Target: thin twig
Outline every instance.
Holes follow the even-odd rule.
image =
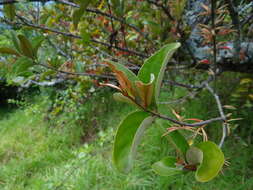
[[[139,70],[140,68],[139,66],[135,65],[135,64],[128,61],[122,58],[118,58],[117,56],[117,58],[102,50],[102,49],[95,46],[91,44],[88,45],[91,47],[102,54],[103,55],[109,58],[113,61],[119,62],[120,63],[124,63],[124,65],[131,65],[131,67],[128,67],[129,69],[134,70]]]
[[[55,50],[56,48],[56,50],[60,55],[69,59],[72,57],[66,53],[54,43],[48,38],[46,38],[50,46],[51,45]]]
[[[204,125],[217,121],[222,121],[225,119],[222,117],[218,117],[214,118],[199,122],[193,123],[188,123],[179,121],[175,119],[169,117],[165,115],[158,113],[154,111],[148,110],[148,109],[137,102],[130,96],[124,95],[126,96],[130,99],[144,111],[151,114],[151,115],[156,117],[159,118],[175,123],[182,126],[186,126],[195,127]]]
[[[51,70],[53,70],[57,72],[69,75],[73,75],[86,76],[95,77],[109,79],[115,79],[115,77],[110,75],[104,75],[98,74],[88,73],[80,72],[82,73],[76,72],[71,72],[60,70],[58,70],[58,69],[51,66],[40,63],[36,63],[36,64]]]
[[[174,81],[169,80],[165,80],[164,83],[167,84],[175,86],[179,86],[185,88],[191,89],[196,88],[197,89],[201,87],[199,86],[198,86],[190,84],[185,84]]]
[[[208,90],[214,97],[216,101],[220,115],[223,119],[225,122],[226,118],[224,112],[222,108],[222,105],[219,97],[209,85],[208,83],[205,83],[205,86]]]
[[[33,84],[37,85],[38,86],[44,86],[42,87],[49,86],[53,86],[57,84],[61,83],[65,81],[65,79],[62,78],[58,79],[54,79],[51,81],[46,81],[40,82],[33,80],[29,80],[24,84],[19,85],[23,88],[28,88]]]
[[[250,15],[241,22],[241,26],[243,26],[249,22],[250,20],[251,22],[253,18],[253,14]]]
[[[200,83],[199,85],[185,84],[174,81],[168,80],[164,80],[164,83],[166,84],[175,85],[173,86],[178,86],[189,89],[198,89],[196,90],[204,88],[206,83],[209,83],[213,81],[214,80],[215,80],[214,76],[210,75],[212,76],[207,77],[209,78],[201,82]],[[222,73],[220,69],[216,74],[217,76],[221,74]]]
[[[210,84],[206,83],[205,86],[208,91],[213,95],[216,101],[217,106],[221,117],[223,121],[222,137],[219,144],[219,147],[223,147],[222,146],[227,135],[228,129],[228,127],[226,121],[226,117],[223,110],[221,102],[219,97],[209,85]]]
[[[196,94],[200,91],[193,91],[195,92],[190,92],[186,95],[180,98],[172,100],[165,102],[159,102],[159,104],[173,104],[178,103],[182,104],[184,102],[189,98],[191,98],[191,99],[196,96]]]
[[[205,125],[216,121],[223,121],[223,118],[222,117],[218,117],[210,119],[204,121],[191,124],[190,123],[182,122],[179,121],[169,117],[165,115],[160,114],[149,110],[144,109],[146,110],[143,110],[149,113],[153,116],[155,116],[162,119],[169,121],[170,121],[179,125],[184,126],[188,126],[192,127]]]

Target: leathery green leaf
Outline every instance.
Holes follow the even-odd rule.
[[[163,47],[153,55],[147,59],[141,68],[138,73],[138,78],[144,83],[148,83],[150,80],[151,73],[153,73],[155,77],[155,80],[154,85],[155,83],[154,98],[157,103],[160,90],[161,84],[164,74],[166,66],[169,60],[172,56],[175,51],[180,47],[180,43],[171,43],[167,45],[166,45]]]
[[[20,47],[19,41],[16,35],[13,31],[10,31],[11,36],[13,44],[14,44],[14,46],[18,52],[21,52]]]
[[[20,47],[23,54],[24,55],[28,57],[33,59],[35,55],[34,51],[33,53],[33,48],[29,40],[23,35],[18,35],[18,38],[20,42]]]
[[[33,52],[33,53],[37,58],[38,50],[41,46],[45,38],[43,36],[39,36],[35,38],[34,38],[32,42]]]
[[[187,141],[183,135],[178,131],[171,131],[173,132],[169,133],[169,137],[171,138],[172,142],[176,147],[176,149],[177,149],[181,152],[184,157],[185,157],[186,152],[189,148],[189,145]]]
[[[118,101],[130,104],[131,105],[137,106],[132,100],[125,96],[121,94],[123,93],[115,93],[114,92],[113,97],[116,101]]]
[[[187,141],[183,135],[178,131],[174,131],[170,132],[168,135],[164,136],[170,141],[183,157],[184,159],[186,154],[186,153],[189,148],[189,145]],[[161,119],[157,119],[156,123],[162,127],[163,128],[167,127],[168,125],[169,127],[169,122],[166,121]]]
[[[170,157],[168,156],[157,162],[152,165],[153,170],[159,175],[164,176],[170,176],[183,173],[182,169],[177,167],[176,166],[176,158],[174,157]]]
[[[80,8],[75,10],[72,15],[73,21],[73,23],[76,30],[79,22],[80,22],[81,18],[85,12],[85,11],[87,7],[91,2],[91,0],[86,0],[84,1],[78,1],[78,3],[80,6]]]
[[[19,52],[18,52],[14,49],[7,47],[0,47],[0,53],[6,54],[17,55],[15,56],[20,56]]]
[[[3,6],[4,14],[8,19],[13,20],[15,16],[15,14],[16,8],[14,4],[6,4]]]
[[[15,74],[20,76],[24,76],[30,71],[28,70],[32,65],[33,67],[33,63],[31,59],[24,56],[22,57],[20,57],[18,58],[13,66],[13,73],[15,73]]]
[[[217,176],[220,170],[221,170],[224,163],[224,154],[216,144],[210,141],[205,141],[207,142],[202,142],[195,146],[198,148],[203,152],[203,160],[201,164],[198,168],[195,174],[195,177],[197,181],[204,182],[210,181],[212,179],[216,176]]]
[[[78,24],[80,20],[84,13],[85,9],[81,8],[80,8],[76,10],[75,9],[72,15],[73,21],[73,23],[76,30],[78,25]]]
[[[186,154],[186,153],[189,148],[189,145],[187,141],[183,135],[178,131],[173,131],[167,136],[169,136],[172,142],[175,146],[178,151],[179,149],[179,151],[183,156],[184,158]]]
[[[117,131],[114,143],[113,154],[113,158],[114,164],[119,171],[124,172],[129,172],[133,164],[133,160],[136,152],[137,147],[140,142],[140,141],[145,129],[152,123],[155,118],[151,116],[150,115],[149,113],[142,111],[137,111],[130,113],[120,124]]]

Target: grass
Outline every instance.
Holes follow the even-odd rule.
[[[0,121],[0,190],[7,190],[107,190],[162,190],[166,189],[189,190],[253,190],[253,165],[252,161],[253,149],[252,144],[247,144],[234,136],[229,137],[226,142],[223,149],[227,159],[230,163],[230,167],[225,167],[222,174],[210,182],[206,183],[199,183],[194,180],[194,174],[191,173],[184,176],[166,177],[157,176],[150,168],[151,164],[165,156],[171,154],[172,147],[165,138],[161,138],[162,130],[155,124],[148,130],[139,149],[134,168],[129,174],[120,174],[114,168],[111,162],[111,153],[113,138],[118,122],[132,109],[122,104],[116,103],[109,100],[105,103],[110,105],[110,111],[101,114],[97,116],[97,125],[109,126],[98,133],[91,143],[84,143],[80,140],[83,135],[82,127],[68,123],[61,125],[53,126],[44,119],[44,104],[39,100],[32,105],[23,109],[19,109],[3,117]],[[192,117],[205,118],[215,113],[209,112],[214,109],[215,104],[210,103],[207,108],[205,102],[211,98],[205,96],[201,101],[202,103],[195,101],[185,104],[183,108],[174,105],[174,108],[181,111],[183,116]],[[160,108],[162,112],[167,112],[171,107],[164,105]],[[247,123],[253,124],[253,119],[246,115]],[[215,130],[220,126],[214,123],[213,127]],[[211,130],[216,138],[218,132]],[[161,95],[168,97],[167,93]],[[176,94],[181,95],[179,90]],[[244,127],[243,122],[240,127]]]

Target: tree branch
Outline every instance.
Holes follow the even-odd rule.
[[[179,86],[184,88],[191,89],[195,88],[199,89],[201,87],[190,84],[185,84],[174,81],[169,80],[165,80],[164,83],[167,84],[175,86]]]
[[[188,123],[179,121],[175,119],[169,117],[165,115],[158,113],[154,111],[148,110],[148,109],[137,102],[131,97],[130,96],[126,96],[130,99],[144,111],[151,114],[151,115],[156,117],[159,118],[175,123],[182,126],[187,126],[194,127],[201,126],[217,121],[222,121],[225,119],[221,117],[218,117],[214,118],[199,122],[193,123]]]
[[[24,84],[19,85],[23,88],[28,88],[33,84],[40,86],[53,86],[57,84],[61,83],[65,81],[63,78],[59,78],[61,79],[53,79],[52,81],[48,81],[38,82],[34,80],[29,80]]]
[[[212,29],[212,37],[213,53],[213,58],[212,62],[213,61],[212,65],[211,65],[214,72],[214,73],[216,72],[217,64],[217,58],[216,60],[217,54],[216,38],[216,27],[215,23],[216,17],[216,0],[211,0],[211,13]]]
[[[69,75],[73,75],[86,76],[95,77],[107,79],[115,79],[115,77],[110,75],[92,74],[94,73],[85,73],[81,72],[83,73],[75,72],[69,72],[61,70],[58,70],[58,69],[51,66],[40,63],[36,63],[36,64],[51,70],[61,73]]]
[[[239,17],[238,11],[237,11],[235,6],[232,0],[225,0],[225,1],[228,5],[228,7],[231,19],[232,19],[232,23],[237,32],[237,36],[234,41],[235,53],[236,51],[235,56],[235,60],[240,60],[239,58],[241,46],[241,29]]]
[[[250,15],[241,22],[241,26],[243,26],[253,19],[253,14]]]
[[[204,121],[198,122],[192,124],[184,122],[179,122],[181,121],[176,120],[165,115],[160,114],[146,109],[143,110],[149,113],[153,116],[155,116],[162,119],[169,121],[170,121],[179,125],[184,126],[188,126],[195,127],[204,125],[217,121],[223,121],[223,118],[222,117],[218,117],[210,119]]]
[[[58,34],[66,36],[72,38],[78,39],[82,39],[82,37],[81,36],[66,32],[64,32],[54,29],[39,25],[33,24],[29,22],[24,18],[18,15],[17,16],[21,21],[23,23],[14,23],[17,24],[24,25],[39,29],[43,30],[44,31],[49,31]],[[125,48],[120,47],[115,45],[112,45],[108,43],[103,42],[93,39],[91,39],[91,42],[99,44],[104,46],[109,47],[122,51],[138,56],[142,58],[147,58],[148,56],[146,54]]]
[[[184,102],[188,99],[190,98],[192,99],[196,96],[199,91],[190,92],[192,91],[188,92],[188,94],[184,96],[177,99],[171,100],[169,101],[159,102],[159,104],[173,104],[178,103],[182,104]]]
[[[55,42],[54,44],[49,38],[46,38],[50,46],[52,46],[55,50],[56,48],[56,50],[60,55],[69,59],[72,57],[66,53],[56,45],[55,46]]]
[[[222,147],[223,144],[227,135],[228,130],[228,126],[226,122],[226,117],[223,110],[221,102],[219,97],[209,85],[208,83],[205,83],[205,86],[208,91],[213,95],[216,101],[217,106],[221,117],[223,121],[222,137],[219,144],[219,147]]]

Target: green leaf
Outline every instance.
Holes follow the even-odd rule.
[[[113,6],[113,10],[115,14],[119,17],[122,17],[123,16],[125,11],[124,12],[125,7],[125,3],[124,5],[125,1],[123,0],[111,0],[111,2]]]
[[[180,20],[184,11],[185,6],[187,1],[185,0],[175,0],[177,1],[173,1],[171,5],[171,7],[173,10],[172,15],[173,13],[172,17],[173,16],[177,19],[175,20]]]
[[[18,58],[15,62],[14,66],[13,67],[13,72],[14,72],[16,76],[25,76],[29,73],[28,69],[32,66],[33,66],[33,61],[29,58],[23,56],[23,57]]]
[[[42,36],[39,36],[35,37],[32,41],[33,52],[35,57],[37,57],[38,51],[38,50],[41,46],[41,45],[45,38]]]
[[[158,98],[160,91],[161,84],[164,74],[166,66],[169,60],[172,56],[175,51],[180,47],[180,43],[172,43],[167,45],[166,45],[163,47],[153,55],[147,59],[141,68],[138,73],[138,77],[142,82],[147,83],[151,80],[150,79],[151,74],[154,74],[155,78],[155,84],[154,97],[155,102],[158,102]]]
[[[53,70],[48,70],[44,72],[40,75],[40,79],[41,81],[46,80],[50,75],[50,77],[54,76],[56,72]]]
[[[86,44],[90,43],[91,39],[91,34],[88,32],[84,30],[81,31],[82,42],[85,44]]]
[[[181,154],[182,152],[182,154],[185,158],[186,153],[189,148],[189,145],[187,141],[183,135],[178,131],[173,131],[171,132],[170,132],[168,136],[169,136],[172,141],[173,144],[175,145],[176,149],[180,151]]]
[[[124,172],[129,172],[133,164],[133,160],[135,155],[138,144],[140,143],[141,137],[143,134],[145,129],[153,122],[154,118],[155,117],[151,117],[149,113],[142,111],[136,111],[131,113],[120,123],[120,124],[118,128],[114,143],[113,156],[113,160],[116,167],[119,171]]]
[[[113,98],[117,101],[123,102],[131,105],[137,106],[132,100],[127,97],[123,95],[121,94],[123,93],[114,93],[113,96]]]
[[[221,170],[224,163],[224,154],[216,144],[210,141],[205,141],[207,142],[202,142],[195,146],[198,148],[203,152],[203,161],[196,171],[195,176],[196,180],[201,182],[205,182],[209,181],[218,175],[219,171]]]
[[[183,135],[178,131],[174,131],[170,132],[168,135],[164,136],[168,138],[168,139],[175,147],[183,157],[184,159],[186,154],[186,153],[189,148],[189,145],[187,141]],[[169,127],[169,123],[166,121],[160,119],[155,122],[163,128],[167,128],[168,125]]]
[[[4,10],[4,14],[8,19],[13,20],[15,16],[15,12],[16,8],[14,4],[5,4],[3,8]]]
[[[157,162],[152,165],[153,170],[159,175],[164,176],[170,176],[183,173],[182,169],[177,167],[176,166],[176,158],[174,157],[170,157],[168,156]]]
[[[186,159],[188,163],[188,164],[193,165],[197,165],[201,163],[202,163],[203,159],[203,152],[198,148],[193,146],[191,147],[190,147],[186,153]]]
[[[18,52],[22,52],[21,51],[20,45],[18,39],[16,35],[13,31],[9,32],[11,33],[12,43],[13,41],[14,46]]]
[[[24,55],[28,57],[33,59],[35,55],[33,51],[33,48],[29,40],[23,35],[18,35],[18,38],[20,42],[21,51],[23,54]]]
[[[78,61],[77,60],[74,64],[75,68],[75,71],[81,73],[81,72],[85,72],[84,68],[84,64],[82,62]]]
[[[76,10],[75,10],[72,15],[73,22],[75,29],[77,29],[78,23],[79,23],[82,16],[83,16],[85,9],[81,8],[80,8]]]
[[[72,16],[73,22],[75,29],[77,29],[78,24],[80,21],[88,5],[90,4],[91,0],[86,0],[82,1],[78,1],[78,3],[80,6],[81,7],[77,9],[73,12]]]
[[[0,47],[0,53],[6,54],[17,55],[15,56],[20,56],[20,54],[14,49],[7,47]]]

